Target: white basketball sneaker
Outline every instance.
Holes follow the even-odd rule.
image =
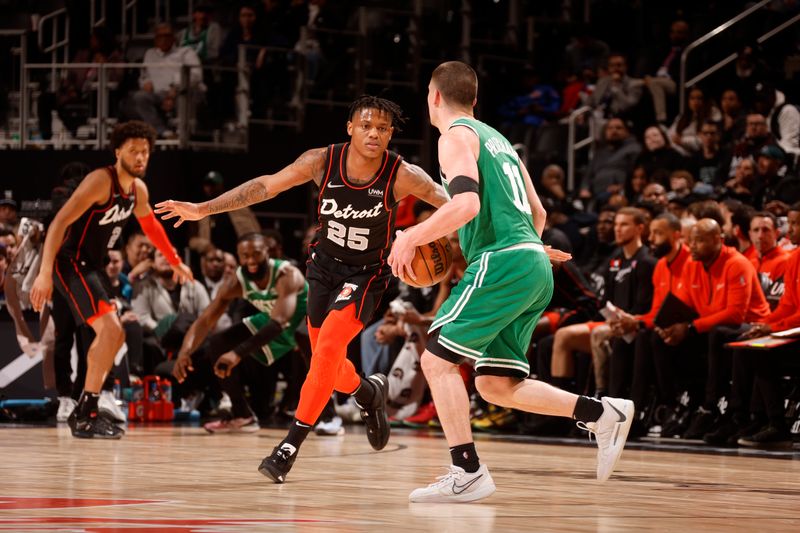
[[[63,397],[58,397],[59,406],[56,417],[57,422],[66,422],[69,418],[73,411],[77,405],[76,401],[70,397],[65,396]]]
[[[595,435],[598,447],[597,462],[597,481],[604,482],[609,478],[615,467],[622,453],[634,416],[634,405],[632,401],[623,399],[605,397],[601,399],[604,409],[603,413],[597,421],[584,424],[578,423],[579,427],[587,430]]]
[[[476,501],[491,496],[495,492],[496,487],[486,465],[482,465],[475,473],[467,473],[463,468],[451,465],[446,475],[437,477],[437,481],[426,487],[414,490],[409,497],[409,502],[420,503],[460,503]]]
[[[127,423],[127,415],[118,404],[116,399],[111,391],[102,390],[98,399],[98,410],[105,412],[109,417],[113,419],[114,423]]]

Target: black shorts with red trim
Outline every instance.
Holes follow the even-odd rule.
[[[55,260],[53,279],[55,287],[66,300],[77,324],[90,324],[98,317],[116,309],[111,299],[108,295],[110,291],[106,275],[99,270],[88,265],[83,261],[77,261],[71,258],[60,256]]]
[[[351,304],[355,304],[355,315],[365,326],[369,323],[388,285],[391,275],[391,270],[387,263],[358,266],[346,264],[319,250],[313,250],[307,264],[306,276],[309,286],[307,310],[308,317],[312,327],[320,327],[328,313],[333,310],[341,310]]]

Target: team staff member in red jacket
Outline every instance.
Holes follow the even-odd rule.
[[[761,290],[756,270],[746,258],[734,249],[723,245],[722,232],[717,222],[710,219],[701,219],[691,230],[689,243],[692,259],[686,264],[676,295],[696,311],[699,318],[691,321],[677,323],[666,328],[657,328],[652,344],[656,377],[664,402],[677,408],[675,371],[678,364],[697,370],[698,353],[706,354],[708,345],[708,333],[717,325],[738,325],[745,321],[754,322],[766,317],[770,309]],[[682,435],[688,427],[688,410],[676,409],[671,417],[662,427],[662,436]]]
[[[652,354],[651,347],[655,317],[668,293],[676,291],[685,265],[690,258],[690,250],[683,242],[680,219],[670,213],[663,213],[655,218],[650,224],[649,242],[651,251],[658,260],[652,274],[653,292],[652,304],[648,313],[637,315],[622,312],[619,320],[608,322],[615,338],[612,344],[612,354],[610,362],[610,383],[609,394],[622,393],[627,384],[631,382],[631,397],[635,405],[640,406],[638,413],[645,414],[644,408],[648,403],[646,396],[652,369]],[[619,338],[635,331],[636,339],[632,345]],[[630,375],[631,365],[633,370],[632,382]],[[635,427],[638,432],[643,428]]]
[[[732,388],[727,413],[719,419],[713,430],[704,436],[705,442],[715,445],[740,445],[763,448],[780,448],[791,446],[791,438],[784,417],[784,406],[780,380],[785,375],[800,372],[796,343],[770,350],[768,355],[755,350],[739,349],[734,350]],[[752,325],[743,338],[754,338],[789,329],[800,327],[800,246],[790,253],[785,265],[785,290],[776,308],[760,322]],[[793,244],[800,245],[800,202],[792,206],[788,213],[788,230],[787,235]],[[748,406],[752,412],[752,419],[747,414]],[[752,389],[752,402],[748,400]]]
[[[750,237],[757,252],[757,256],[752,261],[759,275],[762,289],[772,310],[776,307],[784,292],[784,276],[789,252],[778,245],[778,236],[777,219],[774,214],[767,211],[763,211],[754,214],[750,224]]]

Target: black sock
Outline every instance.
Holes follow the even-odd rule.
[[[468,473],[475,473],[480,467],[480,462],[475,447],[474,442],[461,445],[450,448],[451,457],[453,465],[464,469]]]
[[[98,408],[98,403],[99,393],[92,393],[84,391],[76,408],[79,416],[96,416]]]
[[[360,385],[352,394],[358,404],[362,407],[366,407],[371,406],[376,394],[376,385],[369,380],[362,377]]]
[[[586,423],[595,422],[599,419],[603,412],[604,408],[601,401],[596,399],[585,396],[579,396],[573,414],[573,419]]]
[[[291,444],[296,450],[300,447],[308,435],[313,426],[304,423],[295,418],[294,418],[290,426],[288,436],[281,442],[280,447],[284,444]]]

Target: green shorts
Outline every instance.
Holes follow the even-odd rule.
[[[281,333],[267,344],[262,346],[260,351],[250,355],[263,364],[269,366],[296,347],[296,341],[294,337],[294,331],[298,324],[295,320],[292,320],[289,327],[285,328]],[[271,320],[270,316],[264,313],[260,313],[244,318],[242,322],[250,331],[254,335]]]
[[[485,252],[467,268],[463,277],[439,310],[429,330],[431,334],[427,347],[433,354],[457,364],[467,359],[474,361],[477,373],[481,374],[520,377],[524,378],[531,374],[527,354],[534,329],[540,317],[550,302],[554,287],[551,263],[540,245],[526,244],[499,251]]]

